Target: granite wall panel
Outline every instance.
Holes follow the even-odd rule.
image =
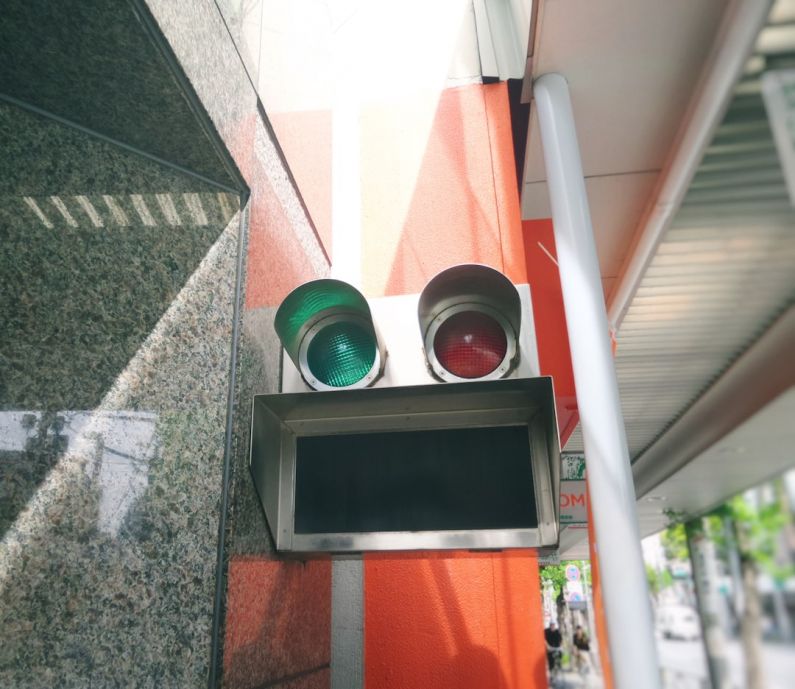
[[[101,3],[87,3],[80,0],[61,0],[55,3],[44,0],[26,0],[3,3],[3,20],[0,24],[0,98],[10,97],[46,111],[231,188],[237,188],[236,174],[218,154],[213,135],[197,115],[186,93],[179,88],[175,74],[168,64],[168,50],[155,44],[144,3],[137,0],[107,0]]]
[[[115,0],[97,8],[78,3],[13,2],[3,9],[0,127],[0,226],[3,238],[0,255],[0,487],[0,687],[186,687],[206,685],[211,666],[216,560],[223,477],[239,250],[246,231],[237,214],[242,183],[202,105],[197,102],[143,1]],[[222,81],[234,77],[220,70],[213,76]]]
[[[3,287],[0,308],[5,325],[0,345],[4,384],[0,398],[0,488],[3,506],[0,551],[0,687],[201,687],[207,680],[226,420],[240,223],[236,199],[206,184],[53,122],[4,105],[0,112],[4,141],[1,217],[5,239],[0,259]]]
[[[311,577],[296,577],[297,562],[280,560],[273,550],[273,545],[248,469],[251,400],[254,394],[279,391],[281,349],[271,323],[276,309],[288,292],[305,281],[328,275],[330,263],[296,187],[232,39],[244,28],[227,10],[227,24],[215,5],[204,0],[190,0],[177,4],[164,0],[148,0],[147,5],[245,180],[250,192],[246,212],[248,237],[243,296],[245,307],[241,320],[230,474],[230,498],[224,545],[225,579],[217,661],[222,671],[217,679],[228,687],[272,686],[298,689],[328,686],[328,672],[321,667],[329,662],[330,566],[300,565],[312,572]],[[302,621],[298,635],[281,632],[284,616]],[[255,641],[241,647],[241,634],[252,625],[258,632]],[[250,584],[268,572],[265,592]]]
[[[216,4],[207,0],[115,2],[83,22],[80,7],[59,26],[55,14],[37,25],[42,3],[17,8],[17,62],[36,44],[24,38],[38,28],[48,47],[76,56],[63,68],[87,79],[59,108],[57,59],[33,60],[11,97],[39,107],[170,162],[163,165],[61,123],[29,128],[27,145],[16,145],[16,135],[0,117],[8,174],[1,180],[0,221],[15,229],[2,257],[6,285],[0,311],[16,329],[1,342],[0,363],[9,372],[0,388],[2,475],[4,537],[0,551],[0,686],[195,687],[220,683],[219,661],[226,656],[226,685],[235,686],[255,678],[263,685],[299,689],[326,687],[329,681],[330,565],[285,562],[276,557],[247,468],[251,395],[279,390],[280,348],[271,324],[275,306],[298,283],[328,274],[329,262]],[[240,318],[229,476],[229,509],[225,525],[220,584],[215,575],[224,483],[225,437],[236,300],[248,294],[248,308]],[[239,633],[253,623],[264,643],[238,645]],[[247,260],[242,295],[235,292],[239,248]],[[238,217],[238,199],[228,188],[243,181],[248,202]],[[267,597],[247,583],[265,577]],[[225,624],[228,585],[232,616]],[[217,158],[223,147],[234,162]],[[232,641],[224,657],[224,634]],[[106,31],[92,42],[95,27]],[[220,610],[212,598],[222,591]]]

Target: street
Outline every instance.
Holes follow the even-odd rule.
[[[667,640],[658,637],[657,644],[661,668],[665,671],[666,689],[687,689],[707,686],[707,669],[703,646],[701,640],[691,641]],[[792,685],[792,678],[795,673],[795,645],[776,644],[765,642],[763,646],[763,653],[767,683],[767,689],[789,689]],[[734,689],[741,689],[745,686],[744,679],[744,663],[741,644],[735,640],[727,641],[727,653]]]
[[[662,673],[663,673],[663,689],[709,689],[706,661],[701,640],[691,641],[669,640],[657,638],[657,646]],[[790,689],[792,685],[792,678],[795,674],[795,645],[769,643],[763,643],[763,654],[765,661],[766,689]],[[593,672],[581,678],[576,672],[562,672],[561,678],[549,685],[558,689],[596,689],[602,686],[601,678]],[[741,644],[735,640],[731,640],[726,643],[733,689],[745,689],[744,674],[744,663]]]

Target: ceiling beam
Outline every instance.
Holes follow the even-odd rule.
[[[639,456],[632,466],[637,498],[641,498],[795,384],[795,306],[790,306],[751,347],[746,350],[726,371],[679,419]]]

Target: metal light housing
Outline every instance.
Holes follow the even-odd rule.
[[[277,551],[284,553],[355,553],[367,551],[532,548],[550,548],[559,542],[560,455],[552,380],[546,377],[442,385],[436,384],[314,393],[305,392],[256,395],[253,400],[250,469]]]
[[[320,279],[303,284],[294,290],[284,299],[275,316],[274,327],[288,356],[299,370],[304,381],[314,390],[334,390],[363,388],[372,385],[382,372],[385,354],[380,345],[368,303],[362,294],[354,287],[342,281],[331,279]]]
[[[517,363],[519,351],[518,342],[521,325],[521,300],[518,291],[508,278],[495,269],[480,264],[462,264],[442,271],[428,283],[420,296],[418,304],[418,319],[427,363],[434,377],[445,382],[460,382],[478,380],[493,380],[506,377]]]

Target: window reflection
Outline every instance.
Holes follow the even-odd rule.
[[[51,466],[68,453],[85,458],[84,472],[99,496],[96,525],[99,530],[112,536],[117,535],[130,509],[144,493],[148,483],[149,464],[159,455],[160,443],[156,430],[157,415],[149,412],[131,411],[67,411],[52,413],[37,411],[2,411],[0,415],[0,464],[6,472],[16,470],[14,459],[26,461],[44,461]],[[13,486],[2,491],[0,497],[5,505],[24,509],[20,498],[35,491],[36,485],[27,485],[10,475],[3,478],[2,486]],[[5,515],[4,521],[12,521],[15,515]],[[3,523],[3,531],[10,525]]]

